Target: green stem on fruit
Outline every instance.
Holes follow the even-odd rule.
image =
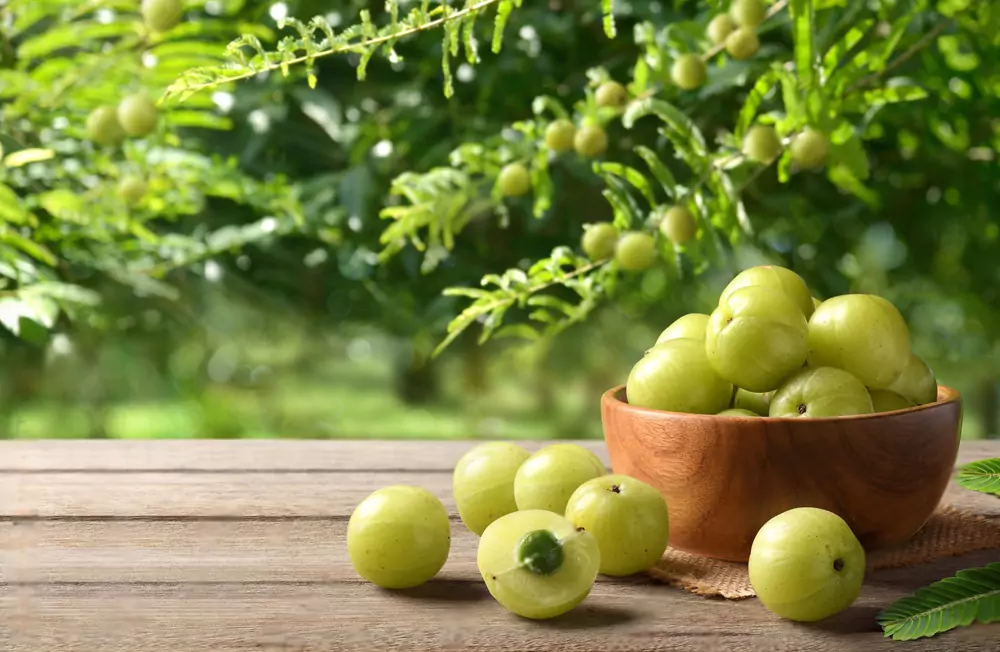
[[[517,548],[517,558],[522,567],[537,575],[550,575],[558,570],[562,566],[564,558],[563,544],[550,530],[534,530],[526,534],[520,541]]]

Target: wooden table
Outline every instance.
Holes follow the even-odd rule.
[[[415,590],[391,593],[360,580],[350,567],[345,544],[346,522],[354,506],[370,492],[391,482],[422,485],[441,497],[454,515],[450,471],[470,442],[325,442],[251,441],[78,441],[0,442],[0,650],[7,652],[199,652],[349,650],[767,650],[853,651],[1000,650],[1000,625],[972,626],[929,639],[904,643],[884,640],[873,616],[892,600],[958,569],[1000,559],[998,550],[869,576],[859,601],[848,611],[816,625],[794,624],[770,615],[755,599],[734,602],[700,597],[641,577],[624,580],[599,579],[589,598],[577,609],[554,621],[534,622],[514,617],[491,598],[475,570],[476,539],[453,514],[453,548],[439,578]],[[950,500],[980,501],[992,518],[1000,519],[1000,500],[954,487]],[[1000,442],[964,444],[959,462],[1000,455]],[[584,443],[607,461],[602,441]]]

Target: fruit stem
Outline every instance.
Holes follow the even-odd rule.
[[[549,530],[534,530],[523,536],[517,547],[517,560],[524,568],[537,575],[549,575],[557,571],[563,563],[564,555],[561,542]]]

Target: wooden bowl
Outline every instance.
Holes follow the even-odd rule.
[[[623,384],[602,395],[602,422],[613,471],[639,478],[660,490],[669,506],[671,548],[729,561],[747,561],[755,533],[769,518],[799,505],[829,509],[844,518],[867,550],[900,544],[919,530],[938,506],[953,472],[960,440],[961,400],[958,391],[939,385],[937,402],[880,414],[810,419],[737,417],[667,412],[628,405]]]

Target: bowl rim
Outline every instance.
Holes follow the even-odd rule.
[[[688,419],[717,420],[736,420],[751,421],[764,418],[768,422],[792,423],[803,424],[826,422],[839,422],[869,420],[904,415],[939,408],[952,403],[961,403],[961,393],[952,387],[938,384],[938,399],[933,402],[907,408],[867,414],[847,415],[828,417],[771,417],[691,413],[670,411],[632,405],[628,403],[624,395],[626,384],[620,384],[605,391],[601,398],[602,405],[607,405],[613,408],[650,416],[657,415],[665,415]]]

